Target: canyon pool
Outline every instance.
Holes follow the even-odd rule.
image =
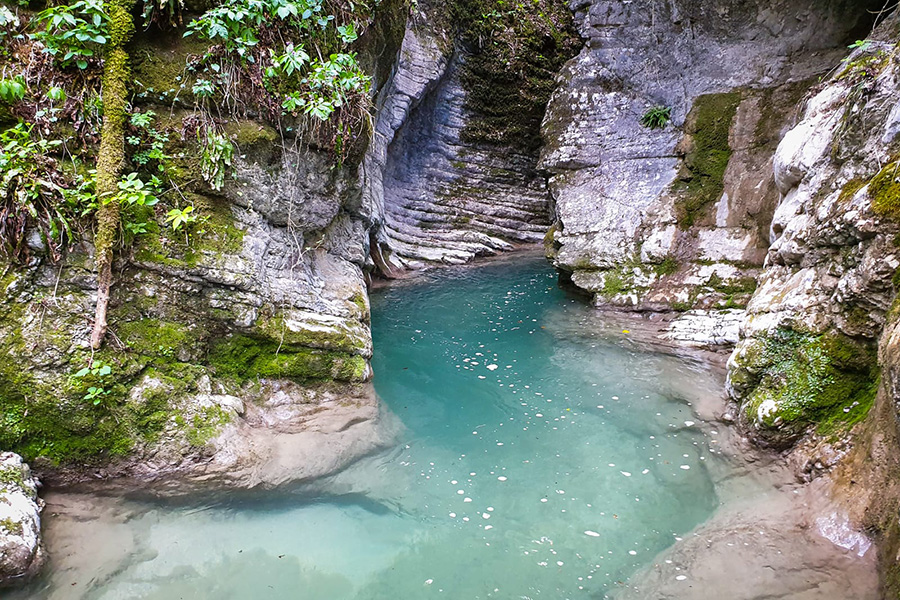
[[[718,403],[724,385],[720,367],[654,352],[637,336],[558,288],[554,270],[542,258],[526,255],[474,267],[446,269],[373,292],[374,383],[387,415],[402,424],[395,445],[311,486],[225,498],[214,495],[187,503],[155,502],[50,492],[45,518],[51,560],[47,575],[33,588],[11,597],[66,599],[234,599],[286,598],[316,600],[544,598],[611,598],[632,575],[718,510],[723,495],[716,483],[729,480],[734,468],[719,448],[728,430],[697,415],[700,402]],[[690,572],[674,576],[689,585]]]

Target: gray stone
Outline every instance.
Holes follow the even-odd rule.
[[[37,574],[44,560],[40,537],[41,529],[41,514],[44,504],[37,494],[39,482],[32,476],[29,468],[18,455],[4,451],[0,456],[0,587],[23,583]]]
[[[757,274],[767,251],[770,221],[778,199],[776,183],[782,188],[799,176],[798,161],[790,161],[790,170],[777,169],[774,178],[769,164],[780,134],[791,121],[795,106],[812,76],[831,70],[844,49],[845,37],[862,16],[858,8],[835,2],[757,2],[732,3],[671,1],[648,8],[645,4],[595,0],[575,3],[576,19],[586,41],[581,54],[567,65],[546,113],[543,130],[546,142],[539,165],[549,173],[556,222],[550,252],[556,267],[573,274],[572,282],[595,294],[595,304],[651,311],[705,294],[690,277],[690,263],[708,262],[743,266],[729,284]],[[742,95],[728,140],[733,153],[724,177],[724,192],[715,204],[702,209],[691,227],[677,227],[675,183],[685,176],[685,157],[691,145],[681,130],[698,95],[734,91]],[[604,298],[594,284],[602,275],[578,275],[583,271],[600,271],[662,262],[668,255],[683,268],[626,294],[628,301]],[[671,107],[672,124],[654,131],[640,125],[642,113],[654,106]],[[815,135],[827,140],[829,131],[816,129]],[[717,300],[723,307],[729,300],[721,294]]]

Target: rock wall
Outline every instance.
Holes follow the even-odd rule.
[[[0,266],[0,404],[4,405],[0,447],[21,453],[41,475],[58,484],[98,476],[131,475],[147,479],[176,479],[245,487],[286,484],[286,465],[298,466],[292,453],[307,444],[294,435],[302,430],[334,432],[331,444],[347,444],[333,468],[390,440],[369,386],[371,347],[368,299],[364,272],[368,254],[368,221],[361,208],[357,158],[336,169],[334,157],[293,137],[289,126],[283,136],[261,121],[233,118],[224,128],[237,147],[233,168],[220,192],[199,178],[199,148],[182,134],[194,118],[188,91],[173,96],[190,54],[203,51],[175,36],[150,34],[136,39],[134,69],[137,110],[156,112],[153,125],[166,140],[166,171],[183,202],[193,206],[200,220],[193,228],[174,231],[165,225],[165,210],[147,217],[148,231],[118,255],[110,312],[111,331],[105,348],[92,353],[87,337],[96,296],[90,235],[56,265],[47,258],[37,236],[29,264]],[[388,38],[405,28],[406,7],[398,1],[381,5],[388,16],[360,42],[371,72],[385,78],[395,60]],[[300,480],[322,470],[322,461],[312,456],[307,467],[292,469]],[[274,464],[275,473],[259,469],[264,463]]]
[[[893,53],[895,35],[893,19],[879,28],[875,39],[849,56],[826,83],[813,91],[799,123],[780,142],[774,160],[774,172],[780,200],[772,222],[773,239],[759,287],[748,306],[740,343],[730,361],[729,391],[741,403],[744,422],[765,442],[778,446],[790,445],[813,424],[826,433],[835,422],[856,422],[868,413],[877,389],[876,347],[896,292],[892,279],[900,261],[895,239],[898,232],[893,167],[899,109],[895,96],[898,74]]]
[[[683,1],[636,3],[595,1],[573,3],[581,35],[587,40],[579,56],[565,67],[562,83],[549,104],[543,132],[546,140],[538,167],[550,171],[555,223],[547,241],[550,257],[575,285],[591,294],[595,305],[644,310],[731,309],[745,307],[769,245],[770,222],[779,198],[769,164],[778,140],[791,123],[798,104],[811,82],[839,61],[848,39],[865,35],[869,17],[862,2],[721,2]],[[642,116],[654,106],[670,108],[671,122],[654,130],[641,124]],[[729,340],[737,336],[732,325]]]
[[[391,276],[432,263],[464,263],[474,257],[511,249],[515,244],[540,242],[549,226],[549,193],[545,178],[537,169],[538,146],[533,143],[556,72],[552,71],[579,48],[567,9],[559,2],[542,0],[539,8],[556,29],[522,28],[505,21],[488,25],[480,3],[424,4],[405,34],[397,68],[380,97],[374,137],[364,163],[363,202],[372,208],[373,265],[383,275]],[[477,26],[489,27],[485,33],[492,40],[477,44],[470,39],[476,23],[461,23],[463,13],[475,10]],[[505,63],[493,55],[503,52],[512,53]],[[508,49],[511,43],[518,44],[515,53]]]

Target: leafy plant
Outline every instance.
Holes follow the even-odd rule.
[[[49,99],[55,102],[64,102],[67,97],[65,90],[59,87],[54,86],[49,89],[46,94]]]
[[[196,81],[192,87],[193,94],[199,99],[210,98],[215,94],[216,88],[215,84],[209,80],[200,78]]]
[[[161,26],[167,26],[181,23],[181,14],[184,8],[184,4],[183,0],[144,0],[143,5],[142,15],[145,25],[155,23]]]
[[[109,35],[108,15],[104,12],[102,0],[79,0],[73,4],[56,6],[46,9],[37,15],[34,22],[40,29],[32,35],[33,39],[40,41],[44,47],[43,51],[55,57],[63,67],[74,64],[80,69],[87,69],[90,61],[98,54],[100,48],[108,43]]]
[[[133,113],[130,118],[129,123],[136,134],[127,136],[126,141],[129,145],[134,147],[131,156],[133,162],[140,167],[145,167],[155,162],[157,171],[165,171],[164,162],[169,157],[165,152],[165,146],[169,141],[169,135],[159,131],[153,126],[156,115],[154,111],[148,110],[142,113]]]
[[[159,201],[157,196],[159,184],[159,179],[154,177],[148,182],[142,181],[137,173],[132,172],[123,177],[118,184],[118,192],[110,198],[101,201],[104,203],[117,202],[121,205],[121,218],[122,226],[126,234],[126,243],[135,236],[147,233],[149,229],[148,213],[147,209],[156,205]]]
[[[38,227],[53,259],[57,259],[64,245],[73,240],[74,220],[82,198],[76,194],[69,193],[66,189],[72,187],[57,167],[57,162],[49,155],[63,142],[32,137],[32,127],[21,123],[0,134],[0,251],[10,258],[20,258],[28,252],[24,244],[26,232],[29,227]]]
[[[83,368],[71,375],[71,379],[76,380],[88,379],[95,384],[88,387],[82,399],[91,401],[94,406],[99,405],[110,392],[103,386],[108,385],[108,380],[112,373],[112,367],[109,365],[100,361],[94,361],[88,366]]]
[[[848,46],[849,49],[854,50],[859,50],[864,51],[868,50],[871,46],[872,42],[866,39],[867,40],[857,40]]]
[[[355,54],[346,51],[346,46],[356,40],[359,34],[354,11],[365,11],[365,5],[350,4],[350,10],[337,10],[323,0],[228,0],[189,23],[185,36],[195,35],[216,44],[193,66],[198,75],[193,94],[202,101],[221,91],[225,103],[237,107],[256,105],[264,109],[274,121],[286,114],[312,117],[314,135],[330,136],[329,144],[344,151],[343,136],[364,123],[368,115],[370,78],[362,71]],[[318,127],[341,111],[332,127]]]
[[[651,108],[643,114],[640,120],[641,125],[650,129],[660,129],[665,127],[671,120],[671,107],[656,106]]]
[[[26,92],[26,83],[23,76],[19,75],[11,79],[0,79],[0,100],[7,104],[12,104],[23,99]]]
[[[209,129],[206,135],[201,156],[201,176],[216,190],[221,190],[228,170],[231,166],[234,150],[234,145],[226,136]]]
[[[194,208],[193,206],[188,206],[183,209],[173,209],[168,211],[166,218],[166,222],[169,223],[173,230],[177,231],[182,227],[193,223],[197,221],[197,215],[193,214]]]
[[[154,182],[148,183],[143,182],[139,177],[137,173],[132,172],[126,175],[118,184],[118,193],[111,198],[101,199],[103,203],[115,201],[119,202],[123,207],[136,206],[143,206],[150,207],[158,203],[158,199],[155,195],[156,190]]]

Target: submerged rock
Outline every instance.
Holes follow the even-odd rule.
[[[4,451],[0,456],[0,587],[22,583],[35,575],[39,570],[43,561],[43,553],[41,545],[41,512],[43,508],[43,501],[37,496],[38,480],[32,476],[29,468],[18,455]]]

